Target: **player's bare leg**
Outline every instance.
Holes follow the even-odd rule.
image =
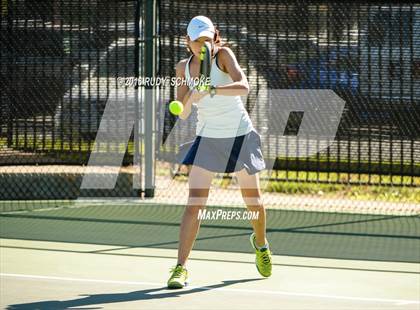
[[[201,222],[198,217],[199,210],[204,210],[208,197],[209,191],[214,173],[197,166],[192,166],[189,175],[189,194],[188,203],[185,209],[182,219],[179,236],[178,259],[177,264],[185,265],[189,255],[193,247],[199,228]]]
[[[249,175],[245,168],[235,173],[239,184],[241,189],[241,193],[248,210],[253,211],[259,212],[258,219],[251,221],[256,237],[257,246],[262,246],[266,244],[266,213],[261,198],[258,173],[253,175]]]
[[[258,271],[262,276],[267,277],[271,276],[272,272],[272,263],[271,252],[269,248],[268,242],[266,239],[266,213],[260,197],[259,180],[258,174],[249,175],[247,171],[244,169],[236,173],[241,189],[242,195],[249,211],[255,211],[259,213],[258,219],[251,221],[253,226],[254,232],[250,237],[250,241],[256,253],[256,266]]]

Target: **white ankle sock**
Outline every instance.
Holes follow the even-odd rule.
[[[257,249],[260,250],[264,248],[268,248],[267,249],[269,248],[269,244],[267,243],[262,246],[261,247],[256,244],[255,244]]]

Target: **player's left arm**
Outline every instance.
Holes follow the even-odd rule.
[[[233,96],[243,96],[249,94],[249,85],[246,76],[243,71],[239,65],[235,56],[231,49],[227,47],[220,47],[218,54],[218,64],[221,68],[224,71],[230,75],[233,81],[233,82],[225,85],[221,85],[216,87],[216,95]]]

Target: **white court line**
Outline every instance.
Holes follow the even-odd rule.
[[[309,297],[323,298],[328,299],[348,300],[372,302],[394,303],[396,305],[420,304],[420,301],[416,300],[392,299],[357,297],[334,295],[299,293],[282,291],[262,290],[227,288],[214,288],[203,286],[194,286],[188,285],[186,289],[215,290],[227,292],[242,293],[264,294],[292,296]],[[98,283],[119,284],[153,286],[159,287],[165,285],[161,283],[130,281],[122,281],[108,280],[92,279],[74,278],[62,277],[46,276],[32,275],[18,274],[0,273],[1,277],[29,278],[33,279],[54,280],[65,281]]]

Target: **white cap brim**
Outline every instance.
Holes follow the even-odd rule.
[[[204,30],[196,33],[190,34],[189,35],[190,39],[193,41],[194,41],[201,37],[207,37],[211,39],[215,38],[214,37],[214,32],[213,32],[209,30]]]

